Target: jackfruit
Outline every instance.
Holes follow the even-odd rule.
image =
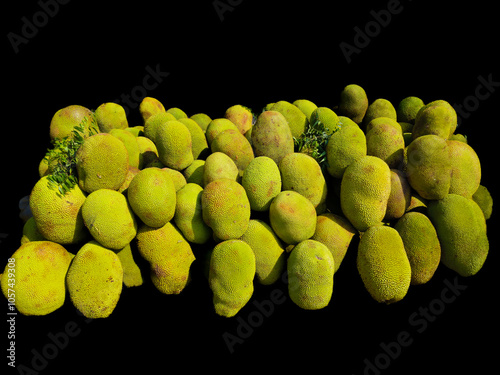
[[[195,257],[189,244],[178,229],[170,222],[159,228],[152,228],[143,224],[139,229],[137,235],[137,247],[142,257],[150,263],[150,276],[154,285],[161,293],[168,294],[177,294],[181,293],[190,281],[190,270],[191,264],[195,261]]]
[[[380,98],[374,101],[368,106],[367,110],[363,119],[363,123],[365,128],[373,119],[380,117],[387,117],[397,121],[397,115],[396,110],[391,102],[386,99]]]
[[[269,285],[274,283],[281,277],[286,265],[286,254],[282,243],[269,225],[261,220],[255,219],[251,219],[247,230],[240,239],[249,245],[254,253],[256,261],[256,276],[259,283],[265,285]]]
[[[108,133],[122,141],[126,148],[128,153],[129,160],[129,165],[134,167],[139,168],[140,160],[140,154],[139,147],[137,142],[137,138],[131,133],[123,129],[111,129]]]
[[[407,148],[406,165],[405,173],[408,181],[412,188],[423,198],[432,200],[439,199],[443,199],[448,193],[450,188],[452,167],[447,142],[442,138],[436,135],[424,135],[413,140]]]
[[[472,198],[472,196],[477,190],[480,184],[481,178],[481,166],[479,158],[473,148],[464,142],[453,140],[448,140],[447,143],[450,156],[451,166],[451,180],[449,193],[462,195],[467,198]]]
[[[147,118],[144,125],[144,136],[148,138],[155,143],[156,146],[157,141],[156,136],[157,138],[158,129],[162,128],[167,121],[177,120],[173,115],[164,111],[160,111]]]
[[[224,115],[225,119],[226,118],[236,125],[241,134],[245,134],[252,127],[253,121],[253,115],[251,111],[247,108],[241,105],[234,105],[227,109]]]
[[[282,158],[286,155],[294,152],[294,143],[291,131],[286,119],[280,112],[272,111],[265,111],[259,115],[255,124],[252,129],[252,134],[251,138],[255,156],[266,156],[274,160],[278,165]]]
[[[296,245],[291,252],[287,262],[288,286],[289,294],[292,301],[298,306],[304,309],[311,310],[315,310],[323,308],[327,306],[331,299],[333,291],[334,277],[335,268],[334,259],[329,249],[323,243],[313,240],[304,240]]]
[[[140,171],[140,169],[132,166],[129,166],[128,171],[126,178],[124,182],[117,191],[127,196],[128,190],[130,183],[133,179]]]
[[[238,168],[240,177],[241,176],[248,165],[254,158],[254,153],[252,147],[247,139],[238,130],[228,129],[219,133],[213,140],[211,144],[211,152],[222,152],[229,156],[235,163]]]
[[[379,303],[383,302],[389,304],[399,301],[405,297],[409,288],[411,280],[411,267],[400,234],[393,228],[388,226],[376,225],[368,228],[361,237],[358,248],[357,261],[357,268],[366,289],[372,297]]]
[[[77,243],[85,239],[88,235],[82,215],[81,209],[86,199],[84,192],[76,185],[67,193],[61,197],[57,189],[49,186],[48,176],[40,178],[33,188],[29,200],[29,204],[38,230],[45,239],[62,244],[72,244]]]
[[[306,99],[297,99],[299,100],[295,100],[292,104],[299,108],[306,116],[308,121],[310,122],[310,118],[312,113],[317,107],[317,105],[311,101]]]
[[[244,188],[234,180],[223,178],[211,182],[205,186],[202,195],[202,213],[204,222],[212,229],[215,236],[221,240],[235,239],[241,237],[247,229],[250,218],[251,210],[249,201]]]
[[[423,100],[417,97],[413,96],[409,96],[402,99],[399,103],[396,109],[397,117],[397,122],[405,122],[414,125],[417,114],[424,105]]]
[[[225,118],[218,118],[212,120],[208,125],[205,133],[208,144],[210,147],[212,142],[218,134],[225,130],[231,129],[235,130],[239,132],[238,127],[231,121]]]
[[[297,192],[311,201],[311,202],[318,212],[323,212],[327,194],[327,184],[320,166],[314,158],[304,153],[291,153],[282,158],[279,164],[279,169],[281,173],[282,186],[282,190],[292,190]]]
[[[87,138],[78,150],[76,154],[76,166],[80,188],[85,192],[90,193],[99,189],[108,189],[117,190],[124,182],[128,172],[129,162],[129,157],[128,152],[123,142],[110,134],[104,133],[99,133]]]
[[[478,189],[476,191],[473,195],[472,198],[479,206],[483,212],[486,220],[487,220],[491,217],[493,206],[493,199],[487,188],[483,185],[479,185]]]
[[[69,295],[74,306],[87,318],[95,319],[108,317],[114,310],[119,300],[122,291],[123,283],[123,270],[120,259],[115,252],[104,247],[95,241],[91,241],[82,246],[75,256],[67,272],[66,281]]]
[[[269,213],[270,224],[273,230],[281,240],[290,245],[296,244],[313,236],[316,228],[316,211],[310,200],[295,191],[288,190],[281,192],[275,197],[270,206]]]
[[[325,213],[317,216],[317,221],[315,233],[311,238],[325,245],[331,251],[334,261],[334,272],[337,272],[344,258],[353,237],[356,233],[355,229],[349,221],[343,217],[339,215],[331,213]]]
[[[93,238],[103,246],[110,249],[115,250],[123,249],[135,237],[137,230],[137,223],[133,212],[124,195],[116,191],[108,189],[100,189],[88,195],[82,207],[82,216],[85,224]]]
[[[271,111],[275,111],[279,112],[283,115],[286,120],[291,131],[292,136],[298,139],[302,135],[306,129],[309,123],[305,114],[297,107],[291,103],[284,101],[278,101],[271,107]]]
[[[153,167],[144,169],[137,174],[130,183],[127,193],[128,201],[133,212],[147,225],[151,227],[161,227],[171,220],[174,216],[176,204],[176,192],[174,184],[168,172],[158,168]]]
[[[0,283],[3,294],[8,299],[14,297],[16,309],[23,315],[46,315],[63,306],[66,294],[65,279],[68,268],[74,256],[61,245],[50,241],[33,241],[20,246],[11,256],[4,270]]]
[[[229,318],[237,314],[240,310],[250,299],[254,291],[253,281],[256,269],[256,261],[254,253],[249,245],[243,241],[234,239],[221,242],[215,246],[211,254],[210,260],[209,277],[209,286],[213,293],[213,302],[215,311],[218,315]]]
[[[165,168],[160,168],[168,173],[172,180],[174,184],[176,192],[181,188],[186,185],[187,182],[183,174],[179,171],[170,168],[164,167]]]
[[[184,118],[188,118],[187,114],[181,109],[176,107],[171,107],[173,108],[169,108],[166,112],[172,114],[176,119],[177,120]]]
[[[454,194],[448,194],[442,199],[429,202],[428,207],[428,214],[436,230],[441,246],[441,262],[447,267],[453,270],[463,277],[475,275],[482,267],[488,254],[489,248],[489,242],[487,236],[486,221],[481,209],[473,200]]]
[[[315,124],[319,121],[323,125],[327,134],[331,135],[339,129],[339,118],[335,112],[331,109],[327,107],[317,107],[311,115],[310,122],[311,124]]]
[[[364,156],[348,166],[342,178],[340,195],[341,207],[343,214],[352,224],[357,230],[362,232],[366,230],[371,226],[379,224],[384,219],[391,188],[391,182],[390,169],[386,163],[379,158],[372,156]]]
[[[91,110],[85,107],[78,105],[71,105],[58,110],[51,119],[50,128],[50,137],[52,140],[57,139],[61,139],[67,137],[73,137],[73,131],[74,127],[79,125],[84,121],[84,135],[88,137],[90,128],[92,128],[94,132],[99,132],[99,127]]]
[[[282,183],[280,171],[277,165],[271,158],[264,156],[259,156],[252,160],[244,172],[241,183],[247,194],[250,204],[252,210],[259,211],[266,211],[269,209],[271,202],[274,198],[281,190]]]
[[[405,144],[401,127],[393,120],[386,118],[390,121],[379,122],[375,122],[377,119],[372,120],[367,126],[366,140],[367,148],[367,155],[370,155],[378,157],[386,162],[390,168],[397,168],[402,166],[403,161]],[[390,123],[392,120],[399,128]]]
[[[165,166],[179,171],[184,169],[190,165],[194,160],[192,152],[192,142],[191,135],[187,127],[182,123],[178,121],[167,121],[160,126],[157,130],[155,140],[154,139],[158,151],[159,159]]]
[[[428,217],[421,213],[417,212],[408,212],[397,221],[394,227],[400,235],[411,266],[411,284],[422,284],[426,283],[431,279],[439,265],[441,257],[441,246],[435,229]]]
[[[22,245],[29,242],[38,241],[46,241],[47,239],[41,234],[36,225],[36,223],[34,217],[30,217],[24,224],[23,226],[22,235],[20,242],[21,246]]]
[[[156,114],[161,112],[165,112],[165,108],[161,102],[154,98],[150,97],[145,97],[141,102],[139,106],[139,110],[144,124],[146,124],[147,120],[152,116]]]
[[[128,127],[128,123],[126,115],[124,108],[120,105],[116,103],[112,102],[108,102],[100,105],[95,111],[95,118],[99,128],[100,132],[107,133],[112,129],[124,129]]]
[[[421,136],[431,134],[439,136],[444,139],[448,139],[454,132],[457,126],[457,115],[455,109],[447,102],[443,100],[437,100],[423,106],[416,115],[415,124],[412,131],[412,138],[415,139]]]
[[[225,178],[230,179],[236,181],[239,175],[239,171],[234,161],[227,155],[221,152],[214,152],[208,156],[205,162],[203,173],[203,186],[207,186],[209,183],[218,179]]]
[[[212,236],[212,230],[207,226],[203,220],[202,209],[202,198],[203,188],[199,185],[195,183],[188,183],[177,192],[174,220],[175,224],[187,240],[192,243],[203,244],[207,242]]]
[[[134,259],[131,246],[129,244],[121,250],[117,252],[118,257],[120,260],[123,270],[123,284],[127,287],[141,286],[143,284],[143,280],[141,271]]]
[[[204,186],[203,181],[204,176],[204,172],[205,160],[194,160],[192,164],[183,171],[183,174],[185,178],[187,183],[195,183],[199,185],[200,186]]]
[[[206,138],[205,134],[198,124],[194,120],[187,118],[182,118],[178,120],[178,121],[184,124],[188,129],[191,135],[192,145],[192,153],[194,159],[204,159],[209,155],[210,151]]]
[[[396,169],[391,169],[391,190],[387,204],[385,220],[390,220],[397,219],[403,216],[407,210],[410,205],[411,201],[411,188],[405,176],[404,172]]]
[[[368,99],[365,90],[360,86],[355,84],[351,84],[344,87],[344,88],[340,95],[339,114],[346,117],[350,119],[357,124],[361,123],[365,115],[369,105]]]
[[[194,120],[200,127],[203,131],[204,132],[206,131],[208,124],[213,120],[207,114],[203,113],[199,113],[192,115],[190,118]]]
[[[149,166],[153,162],[159,160],[158,156],[158,152],[156,146],[152,140],[144,136],[138,136],[136,139],[139,150],[139,170]]]
[[[339,130],[332,134],[326,146],[327,170],[330,175],[336,178],[342,178],[345,170],[351,163],[366,155],[367,151],[365,134],[358,125],[347,117],[339,116],[339,121],[341,125]]]

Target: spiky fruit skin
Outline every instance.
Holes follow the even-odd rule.
[[[415,123],[415,119],[419,111],[424,105],[423,100],[417,97],[413,96],[408,96],[410,97],[403,98],[399,103],[396,109],[397,115],[397,122],[404,122],[409,123],[413,125]]]
[[[293,302],[300,307],[307,310],[316,310],[326,307],[330,302],[333,290],[335,266],[333,257],[329,249],[323,244],[314,240],[306,240],[297,244],[292,250],[287,262],[288,284],[289,295]]]
[[[172,223],[169,222],[160,228],[152,228],[146,225],[142,225],[139,229],[137,235],[137,247],[142,257],[149,262],[151,272],[150,276],[153,283],[160,292],[168,295],[181,293],[190,281],[190,268],[195,259],[193,252],[189,243]]]
[[[236,181],[239,175],[239,171],[234,161],[227,155],[221,152],[215,152],[210,154],[207,158],[205,162],[203,173],[203,186],[207,186],[211,182],[218,179],[225,178],[230,179]]]
[[[102,246],[95,241],[91,241],[83,246],[76,254],[66,276],[66,281],[70,297],[73,304],[85,317],[93,319],[108,317],[114,310],[119,300],[121,294],[123,283],[123,269],[119,258],[116,253]]]
[[[435,229],[429,218],[423,214],[418,212],[408,212],[399,219],[394,226],[402,238],[404,245],[411,267],[411,285],[425,284],[431,279],[439,265],[441,257],[441,246]]]
[[[345,116],[349,118],[357,124],[361,123],[364,117],[369,105],[368,99],[365,90],[360,86],[355,84],[351,84],[346,86],[343,90],[340,95],[339,112],[340,115]]]
[[[128,152],[123,142],[110,134],[104,133],[99,133],[87,138],[79,149],[76,154],[76,166],[78,175],[79,185],[82,190],[88,193],[101,189],[107,189],[118,190],[125,180],[128,172],[129,162],[129,157]]]
[[[127,287],[141,286],[143,283],[143,279],[141,271],[134,259],[131,248],[130,244],[121,250],[117,252],[118,257],[122,265],[123,271],[123,284]]]
[[[244,172],[241,183],[247,194],[252,210],[259,211],[266,211],[268,210],[273,199],[281,191],[282,181],[280,171],[275,162],[270,158],[263,156],[255,158],[247,167]]]
[[[280,112],[274,111],[265,111],[258,116],[257,121],[253,127],[252,130],[251,140],[255,156],[266,156],[274,160],[278,165],[282,158],[286,155],[294,152],[294,143],[292,133],[285,117]]]
[[[67,137],[72,137],[72,132],[75,126],[78,126],[86,117],[86,122],[84,126],[85,131],[84,134],[89,135],[89,128],[91,127],[98,132],[99,128],[94,116],[91,110],[85,107],[78,105],[71,105],[58,110],[54,115],[50,124],[50,139],[61,139]]]
[[[295,100],[292,104],[298,107],[306,116],[309,121],[313,112],[316,108],[318,108],[316,104],[309,100],[305,99],[297,99],[299,100]]]
[[[34,241],[22,245],[12,254],[0,280],[0,285],[4,296],[8,299],[14,296],[16,309],[23,315],[46,315],[58,309],[64,304],[66,293],[65,278],[73,256],[62,245],[49,241]],[[14,275],[15,284],[11,286],[13,280],[7,275]]]
[[[486,220],[488,220],[491,216],[493,208],[493,199],[491,195],[486,187],[481,184],[473,195],[472,198],[479,206],[483,212]]]
[[[217,135],[223,131],[230,129],[236,130],[239,132],[238,128],[233,122],[226,118],[218,118],[212,120],[208,125],[205,132],[207,141],[210,147],[212,142],[217,136]]]
[[[167,121],[176,121],[175,117],[170,113],[164,111],[160,111],[150,116],[145,120],[144,129],[144,135],[149,139],[155,143],[156,146],[157,139],[156,139],[158,131]]]
[[[376,302],[389,304],[399,301],[404,298],[409,288],[411,280],[411,267],[404,246],[403,242],[399,234],[394,228],[381,225],[377,225],[369,228],[363,233],[358,247],[357,264],[358,271],[366,289]]]
[[[67,193],[63,196],[58,195],[58,188],[51,188],[48,184],[48,177],[42,177],[35,185],[32,190],[29,200],[30,207],[38,230],[45,239],[61,244],[70,244],[77,243],[85,239],[88,234],[85,227],[81,211],[81,208],[86,199],[84,192],[76,185]]]
[[[188,129],[191,135],[192,143],[192,152],[194,160],[201,159],[205,159],[208,154],[210,150],[207,142],[205,134],[202,129],[194,120],[187,118],[182,118],[178,120],[178,121],[184,124]]]
[[[391,169],[391,190],[387,205],[385,220],[390,220],[397,219],[403,216],[410,205],[411,201],[411,188],[406,178],[405,173],[397,169]]]
[[[304,132],[308,125],[308,121],[306,115],[297,107],[290,103],[286,101],[278,101],[272,106],[271,111],[276,111],[281,113],[285,118],[291,131],[292,136],[298,139]]]
[[[128,123],[126,115],[124,108],[121,105],[111,102],[101,104],[95,111],[95,116],[100,132],[108,133],[111,129],[124,129],[128,127]]]
[[[133,212],[124,195],[114,190],[106,189],[100,189],[88,195],[82,207],[82,216],[85,224],[93,238],[103,246],[110,249],[117,250],[123,249],[126,245],[130,243],[137,233],[137,223]]]
[[[464,142],[453,140],[448,140],[447,143],[450,156],[451,165],[452,169],[449,193],[461,195],[467,198],[471,198],[478,188],[481,180],[481,166],[479,158],[473,148]]]
[[[312,124],[318,122],[322,123],[325,129],[328,134],[332,134],[339,129],[339,118],[337,114],[331,109],[327,107],[317,107],[311,115],[310,122]]]
[[[347,117],[339,116],[340,129],[331,136],[326,146],[327,170],[330,175],[336,178],[342,178],[346,168],[353,162],[364,156],[367,154],[366,139],[365,133],[361,129],[359,126]]]
[[[283,240],[286,244],[293,245],[310,238],[314,234],[316,227],[316,211],[310,200],[295,191],[287,190],[279,193],[271,203],[269,211],[269,216],[271,227],[281,240]]]
[[[187,114],[181,109],[177,107],[172,107],[165,111],[168,113],[172,114],[176,119],[177,120],[184,118],[188,118]]]
[[[406,173],[407,179],[412,188],[424,199],[436,200],[443,199],[448,193],[450,188],[452,167],[447,142],[442,138],[436,135],[424,135],[412,141],[407,148],[406,165]]]
[[[236,125],[241,134],[245,134],[249,130],[251,129],[253,122],[253,116],[250,110],[241,105],[234,105],[227,109],[224,115],[224,117],[228,119]]]
[[[423,106],[416,115],[415,122],[412,132],[412,139],[415,139],[423,135],[434,134],[444,139],[448,139],[454,132],[457,126],[457,115],[455,109],[447,102],[443,100],[437,100]]]
[[[192,115],[190,118],[194,120],[200,127],[203,131],[204,132],[205,132],[208,126],[208,124],[213,120],[207,114],[203,113],[199,113]]]
[[[249,245],[254,253],[256,261],[256,276],[259,283],[265,285],[269,285],[275,283],[281,276],[286,265],[285,252],[281,241],[273,231],[271,227],[262,220],[251,219],[247,230],[240,239]]]
[[[473,200],[454,194],[448,194],[445,198],[429,202],[428,207],[428,214],[436,230],[441,246],[442,252],[441,261],[444,265],[465,277],[475,275],[482,267],[488,254],[489,248],[489,243],[486,232],[486,221],[481,209]]]
[[[122,141],[126,148],[128,153],[129,159],[129,165],[134,167],[139,168],[140,158],[140,153],[138,144],[135,136],[130,132],[124,129],[110,129],[109,133],[117,138]]]
[[[247,229],[250,218],[251,210],[249,201],[244,188],[240,184],[233,180],[227,179],[218,179],[205,186],[202,195],[202,213],[204,222],[212,229],[215,236],[222,240],[236,239],[242,236]]]
[[[147,225],[153,227],[161,227],[174,217],[176,204],[176,192],[174,184],[168,172],[164,170],[154,167],[141,170],[131,181],[127,193],[128,201],[134,213]]]
[[[224,241],[216,245],[213,250],[210,258],[209,277],[209,285],[213,293],[213,301],[215,312],[219,315],[225,317],[231,317],[237,314],[240,309],[250,300],[254,290],[253,281],[256,269],[256,261],[254,253],[251,248],[246,242],[237,239]]]
[[[342,178],[340,195],[341,207],[343,214],[353,225],[359,231],[365,231],[371,226],[379,224],[384,218],[386,211],[391,188],[391,181],[390,170],[387,164],[379,158],[372,156],[366,156],[359,159],[348,166]]]
[[[211,148],[212,152],[222,152],[229,156],[234,162],[238,168],[239,172],[239,176],[243,176],[243,172],[254,158],[254,153],[252,147],[247,139],[238,130],[228,129],[219,133],[213,140],[211,144]]]
[[[375,119],[370,122],[371,128],[366,132],[367,155],[377,156],[388,164],[390,168],[397,168],[401,166],[403,162],[405,144],[402,132],[400,126],[399,129],[389,123],[377,123],[373,125]]]
[[[397,115],[396,110],[393,105],[388,99],[378,98],[369,105],[367,109],[366,113],[363,119],[364,129],[369,123],[369,122],[376,118],[381,117],[387,117],[397,121]]]
[[[154,98],[150,97],[145,97],[141,102],[139,106],[139,109],[144,125],[148,119],[152,116],[156,114],[161,112],[165,112],[165,108],[161,102]]]
[[[190,165],[194,160],[192,152],[192,142],[191,135],[187,127],[181,122],[175,120],[173,121],[166,121],[162,126],[157,129],[155,141],[158,150],[159,160],[167,167],[181,171]]]

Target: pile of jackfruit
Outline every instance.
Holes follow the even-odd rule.
[[[441,263],[463,277],[474,275],[482,268],[489,250],[486,223],[492,212],[492,197],[481,183],[481,166],[478,156],[464,135],[456,134],[457,113],[445,99],[424,103],[419,97],[406,97],[395,105],[382,97],[370,102],[362,86],[351,84],[342,89],[336,107],[320,107],[306,99],[268,103],[259,114],[242,105],[233,105],[216,119],[200,112],[189,117],[181,108],[166,109],[158,99],[145,97],[139,107],[142,125],[130,126],[123,106],[106,102],[93,111],[75,104],[56,111],[49,126],[54,148],[39,164],[39,180],[21,204],[24,227],[20,246],[10,257],[0,282],[3,294],[24,315],[46,315],[60,308],[68,297],[75,308],[88,318],[107,318],[118,304],[123,287],[141,287],[146,276],[161,294],[179,294],[190,284],[193,263],[203,261],[216,315],[234,317],[251,299],[255,284],[271,285],[287,275],[289,298],[300,308],[312,310],[328,307],[333,293],[334,277],[348,251],[357,252],[357,269],[368,294],[376,301],[391,304],[404,298],[411,285],[428,283]],[[150,270],[138,267],[137,257],[142,257]],[[349,245],[355,236],[360,238],[356,249]]]

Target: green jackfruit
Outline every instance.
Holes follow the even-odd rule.
[[[184,169],[190,165],[194,160],[192,150],[192,142],[191,135],[187,127],[182,123],[178,121],[166,121],[162,126],[157,129],[156,136],[154,140],[158,150],[159,159],[165,166],[179,171]]]
[[[108,189],[117,190],[122,185],[126,178],[128,172],[129,162],[129,157],[127,149],[122,141],[110,134],[104,133],[99,133],[87,138],[79,149],[76,154],[76,166],[80,188],[85,192],[90,193],[99,189]]]
[[[366,155],[367,151],[365,134],[358,125],[347,117],[339,116],[339,120],[341,125],[339,130],[332,134],[326,146],[327,168],[329,174],[336,178],[342,178],[345,170],[351,163]]]
[[[281,113],[285,118],[288,124],[292,134],[292,136],[298,139],[306,129],[308,125],[308,121],[306,115],[297,107],[291,103],[284,101],[278,101],[271,107],[271,111],[276,111]]]
[[[128,123],[126,115],[124,108],[121,105],[111,102],[100,104],[100,106],[95,110],[95,118],[99,127],[100,132],[107,133],[112,129],[124,129],[128,127]]]
[[[137,174],[130,183],[127,193],[128,201],[134,213],[147,225],[151,227],[161,227],[171,220],[174,216],[176,204],[176,192],[174,184],[168,172],[158,168],[153,167],[144,169]]]
[[[418,112],[424,105],[423,100],[417,97],[413,96],[408,96],[410,97],[406,97],[400,101],[396,109],[397,117],[397,122],[404,122],[414,124]]]
[[[215,236],[221,240],[227,240],[241,237],[247,229],[250,218],[251,210],[249,201],[244,188],[240,184],[233,180],[227,179],[218,179],[205,186],[202,195],[202,208],[203,220],[213,231]]]
[[[88,195],[82,207],[82,216],[85,224],[93,238],[103,246],[113,250],[120,250],[130,243],[135,236],[137,231],[137,223],[133,212],[124,195],[116,191],[108,189],[100,189]]]
[[[411,201],[411,188],[405,176],[404,172],[397,169],[391,169],[391,190],[387,204],[385,220],[390,220],[397,219],[403,216],[407,210],[410,205]]]
[[[72,303],[85,317],[93,319],[100,318],[106,318],[113,312],[119,300],[123,285],[123,270],[121,262],[118,256],[115,252],[104,247],[95,241],[91,241],[81,247],[75,256],[67,273],[66,280],[67,286]]]
[[[254,290],[253,281],[256,269],[256,261],[254,253],[251,248],[246,242],[236,239],[221,242],[215,246],[210,257],[209,280],[209,285],[213,293],[213,302],[216,314],[225,317],[231,317],[237,314],[240,309],[250,300]]]
[[[139,168],[140,154],[139,148],[136,137],[128,131],[124,129],[111,129],[108,133],[119,139],[123,142],[127,150],[129,158],[129,165],[134,167]]]
[[[187,118],[182,118],[178,120],[178,121],[184,124],[188,129],[191,135],[192,143],[192,153],[194,159],[204,159],[209,155],[210,151],[206,138],[205,134],[201,128],[194,120]]]
[[[175,224],[189,242],[199,244],[203,244],[212,238],[212,230],[207,226],[203,220],[202,209],[202,198],[203,188],[199,185],[195,183],[188,183],[177,192],[177,196],[174,220]]]
[[[141,271],[134,259],[131,247],[129,243],[126,247],[117,252],[118,257],[122,265],[123,271],[123,282],[126,287],[130,287],[139,286],[143,284],[143,279]]]
[[[24,223],[23,227],[22,236],[20,241],[21,245],[22,245],[29,242],[38,241],[46,241],[46,238],[41,234],[36,225],[36,223],[34,217],[32,216]]]
[[[204,174],[205,160],[200,160],[198,159],[193,161],[193,163],[182,172],[186,180],[186,183],[195,183],[200,186],[204,186]]]
[[[224,118],[218,118],[212,120],[208,125],[205,133],[208,144],[210,147],[212,142],[218,134],[225,130],[231,129],[239,131],[238,127],[234,123],[228,119]]]
[[[353,225],[358,230],[362,232],[366,230],[371,226],[381,223],[385,216],[391,189],[391,180],[390,169],[386,163],[379,158],[372,156],[364,156],[348,166],[342,178],[340,195],[341,207],[343,214]]]
[[[331,299],[333,291],[335,264],[333,256],[329,249],[322,243],[314,240],[306,240],[297,244],[292,250],[287,262],[288,284],[288,288],[290,297],[295,304],[304,309],[311,310],[315,310],[323,308],[327,306]]]
[[[368,228],[361,237],[358,248],[357,263],[357,268],[366,289],[372,297],[378,302],[384,302],[388,304],[396,302],[404,298],[409,288],[411,280],[411,267],[400,234],[393,228],[388,226],[376,225]]]
[[[331,135],[339,129],[339,118],[335,112],[331,109],[327,107],[318,107],[312,112],[310,123],[313,124],[320,122],[325,128],[327,133]]]
[[[487,220],[491,217],[493,206],[493,199],[491,195],[486,187],[481,184],[473,195],[472,198],[479,206],[483,212],[486,220]]]
[[[187,182],[183,174],[179,171],[170,168],[164,167],[165,168],[160,168],[166,171],[170,176],[174,184],[176,192],[181,188],[186,185]]]
[[[406,173],[407,179],[412,188],[424,199],[443,199],[448,193],[450,188],[452,167],[448,147],[446,140],[436,135],[425,135],[419,137],[411,142],[407,148],[406,157]]]
[[[397,121],[397,115],[396,110],[391,102],[386,99],[380,98],[372,102],[368,107],[365,115],[363,119],[363,123],[365,128],[373,119],[380,117],[387,117]]]
[[[147,118],[144,125],[144,136],[150,139],[156,144],[157,140],[156,138],[158,131],[158,129],[162,128],[164,124],[168,121],[176,120],[173,115],[164,111],[160,111]]]
[[[165,108],[161,102],[154,98],[150,97],[145,97],[141,102],[139,106],[139,110],[144,124],[146,124],[147,120],[152,116],[158,113],[165,112]]]
[[[423,135],[433,134],[439,136],[444,139],[448,139],[454,132],[457,126],[457,115],[455,109],[447,102],[443,100],[437,100],[423,106],[416,115],[415,122],[412,132],[412,138],[415,139]]]
[[[33,241],[20,246],[12,255],[4,270],[3,276],[0,280],[0,286],[5,297],[10,301],[14,298],[16,308],[22,315],[46,315],[58,309],[64,304],[66,293],[65,278],[73,256],[62,245],[49,241]]]
[[[252,134],[251,138],[255,156],[266,156],[274,160],[277,165],[285,155],[294,152],[294,143],[292,133],[285,117],[280,112],[272,111],[265,111],[259,115],[255,124],[252,129]]]
[[[236,181],[239,175],[239,171],[234,161],[227,155],[221,152],[214,152],[208,156],[205,162],[203,173],[203,186],[207,186],[211,182],[218,179],[225,178],[230,179]]]
[[[227,109],[224,115],[224,117],[228,119],[236,125],[241,134],[245,134],[249,130],[251,129],[253,122],[253,115],[251,111],[247,108],[241,105],[234,105]]]
[[[189,244],[178,229],[170,221],[162,227],[158,228],[152,228],[143,224],[139,229],[137,235],[137,247],[141,255],[150,265],[150,276],[154,285],[161,293],[168,294],[177,294],[181,293],[190,281],[190,270],[191,264],[195,261],[195,257]]]
[[[311,115],[313,112],[317,107],[318,106],[311,101],[306,99],[297,99],[299,100],[295,100],[292,104],[299,108],[306,116],[309,122],[310,122]]]
[[[487,235],[486,221],[481,209],[473,200],[454,194],[448,194],[442,199],[429,202],[428,207],[428,214],[436,230],[441,246],[442,251],[441,262],[447,267],[453,270],[463,277],[475,275],[482,267],[488,254],[489,246]]]
[[[479,158],[473,148],[464,142],[453,140],[448,140],[447,143],[450,156],[451,165],[452,166],[450,188],[449,193],[462,195],[467,198],[472,198],[472,196],[477,190],[480,184],[481,178],[481,166]]]
[[[247,194],[252,210],[259,211],[266,211],[269,209],[271,202],[274,198],[281,190],[282,183],[280,171],[277,165],[271,158],[264,156],[259,156],[252,160],[244,172],[241,183]]]
[[[238,130],[228,129],[219,133],[213,140],[210,147],[212,152],[222,152],[229,156],[235,163],[238,168],[240,177],[243,173],[243,172],[251,161],[254,159],[254,153],[252,147],[247,139]]]
[[[325,213],[317,216],[317,223],[315,232],[311,239],[320,242],[326,246],[332,254],[334,261],[334,271],[337,272],[344,258],[353,237],[356,233],[355,229],[349,221],[342,216],[331,213]]]
[[[80,125],[86,118],[84,125],[84,134],[89,135],[89,129],[92,128],[95,132],[99,132],[99,126],[92,111],[85,107],[78,105],[71,105],[58,110],[51,119],[50,128],[50,137],[52,140],[57,139],[61,139],[67,137],[73,137],[73,131],[74,127]]]
[[[29,200],[29,204],[38,230],[45,239],[62,244],[71,244],[80,242],[88,236],[84,223],[81,210],[82,206],[86,199],[84,192],[76,185],[67,193],[61,197],[58,192],[57,188],[53,188],[49,185],[48,176],[41,178],[32,189]]]
[[[187,114],[181,109],[177,107],[173,107],[166,110],[166,112],[171,114],[177,119],[175,120],[179,120],[183,118],[188,118]]]
[[[270,224],[273,230],[278,236],[282,240],[287,244],[292,245],[296,244],[313,236],[316,228],[316,211],[310,200],[295,191],[288,190],[281,192],[275,197],[270,206],[269,213]]]
[[[254,253],[256,261],[256,276],[259,283],[265,285],[269,285],[274,283],[281,277],[286,265],[286,254],[282,243],[269,225],[263,221],[255,219],[251,219],[247,230],[240,239],[249,245]]]
[[[417,212],[408,212],[399,219],[394,226],[400,235],[411,266],[411,284],[422,284],[426,283],[431,279],[439,265],[441,257],[441,246],[435,229],[428,217],[421,213]]]
[[[202,113],[199,113],[192,115],[190,118],[194,120],[200,127],[203,131],[204,132],[206,131],[208,124],[213,120],[206,114]]]
[[[365,115],[369,105],[368,99],[365,90],[360,86],[355,84],[351,84],[344,87],[344,88],[340,95],[339,112],[340,115],[347,117],[357,124],[361,123]]]
[[[402,131],[398,123],[389,118],[381,118],[383,119],[387,119],[387,121],[380,122],[381,117],[371,121],[367,126],[366,140],[367,148],[367,155],[370,155],[378,157],[386,162],[390,168],[397,168],[401,166],[403,162],[405,145]],[[392,120],[394,124],[390,124]]]

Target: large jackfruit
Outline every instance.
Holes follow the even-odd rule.
[[[239,132],[239,130],[228,129],[219,133],[213,140],[210,146],[212,152],[222,152],[229,156],[234,162],[238,168],[240,177],[243,173],[243,172],[249,164],[254,158],[254,153],[252,147],[246,137]]]
[[[239,171],[234,161],[229,156],[224,153],[220,152],[214,152],[209,155],[206,160],[203,170],[203,186],[207,186],[211,182],[218,179],[225,178],[230,179],[236,181],[239,175]]]
[[[125,112],[124,108],[120,105],[116,103],[112,102],[108,102],[100,105],[95,111],[95,118],[97,123],[99,127],[100,132],[108,133],[113,129],[124,129],[128,127],[128,123]]]
[[[436,100],[421,107],[416,116],[412,132],[412,139],[415,139],[423,135],[431,134],[439,136],[444,139],[448,139],[454,132],[457,126],[457,115],[455,109],[447,102],[443,100]]]
[[[397,168],[401,166],[403,162],[405,144],[401,128],[395,120],[383,117],[372,120],[367,126],[366,140],[367,148],[367,155],[377,156],[388,164],[390,168]],[[380,119],[386,120],[381,122]]]
[[[71,105],[58,110],[51,119],[50,128],[50,137],[52,140],[57,139],[61,139],[67,137],[73,137],[73,129],[82,123],[84,123],[84,134],[86,135],[90,134],[92,127],[92,132],[99,132],[99,127],[94,115],[90,109],[79,105]]]
[[[154,141],[157,147],[159,159],[166,167],[181,171],[190,165],[194,160],[192,150],[192,141],[191,134],[187,127],[182,123],[176,120],[171,121],[166,121],[157,129]]]
[[[292,136],[298,139],[304,132],[307,128],[308,124],[309,123],[305,114],[296,106],[286,101],[278,101],[272,106],[270,110],[280,112],[285,118],[288,124],[291,131]]]

